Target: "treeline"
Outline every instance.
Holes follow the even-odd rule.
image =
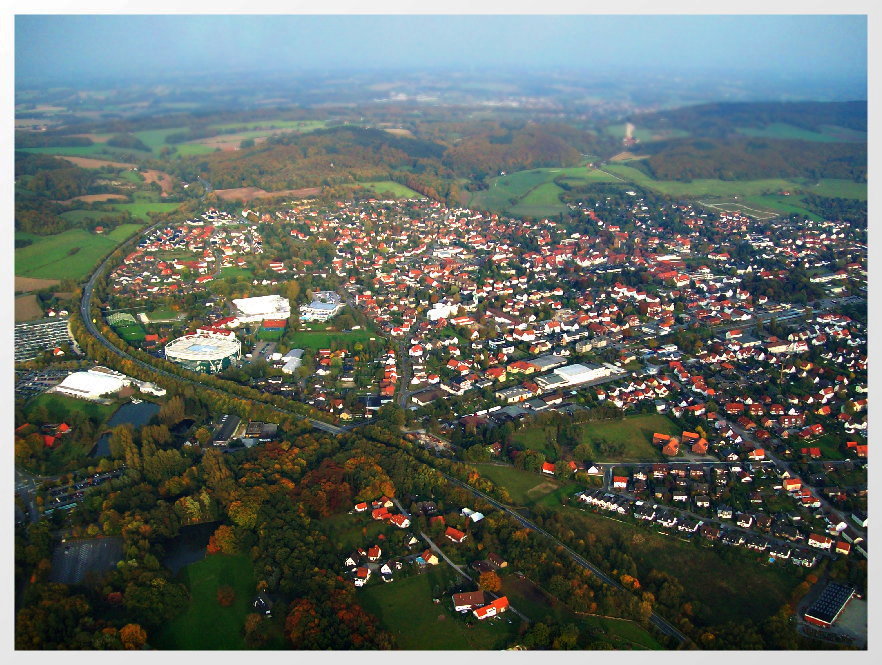
[[[867,175],[867,144],[829,143],[750,138],[694,138],[661,141],[644,145],[640,150],[650,153],[649,159],[636,161],[631,164],[658,180],[690,181],[696,179],[744,180],[785,177],[794,178],[839,178],[866,183]]]
[[[867,202],[858,200],[835,197],[825,197],[811,193],[802,195],[803,205],[809,210],[821,216],[827,220],[839,220],[849,222],[855,226],[866,229],[868,221],[868,213]]]
[[[635,115],[631,119],[636,125],[660,129],[681,129],[695,136],[722,137],[733,134],[738,127],[763,127],[775,123],[784,123],[812,131],[820,131],[825,126],[835,126],[860,131],[867,131],[867,101],[851,101],[847,102],[812,102],[716,103],[691,106],[652,113]]]
[[[44,132],[25,132],[21,131],[15,133],[14,146],[18,148],[54,147],[58,146],[71,147],[84,147],[93,145],[93,141],[89,137],[83,136],[78,136],[57,132],[50,131]]]

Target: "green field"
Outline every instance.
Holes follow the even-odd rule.
[[[281,339],[284,334],[285,330],[283,329],[259,329],[257,333],[257,339],[267,341],[277,341]]]
[[[143,228],[143,224],[136,224],[121,224],[105,236],[116,242],[120,243],[126,240],[141,229]]]
[[[633,167],[621,164],[609,164],[604,166],[604,170],[644,188],[658,191],[665,195],[688,198],[701,197],[715,197],[727,199],[758,196],[781,191],[816,193],[821,196],[851,198],[866,201],[867,184],[840,179],[823,179],[817,184],[792,179],[765,179],[745,181],[726,181],[715,179],[697,179],[690,182],[668,181],[656,181],[643,172]]]
[[[276,129],[287,129],[296,130],[302,132],[309,132],[324,128],[327,123],[322,120],[265,120],[261,121],[238,123],[227,123],[210,125],[212,128],[222,130],[239,130]]]
[[[580,443],[590,443],[594,448],[595,462],[612,461],[653,461],[661,459],[660,453],[651,443],[653,432],[680,435],[680,432],[668,418],[659,414],[629,416],[619,421],[603,421],[580,424],[577,429]],[[543,452],[550,461],[556,461],[557,457],[551,444],[555,440],[556,430],[555,426],[544,427],[534,425],[518,430],[513,437],[514,441],[523,445],[527,448]],[[619,443],[624,447],[621,455],[610,461],[599,449],[596,444],[602,439],[612,443]]]
[[[553,182],[555,178],[565,178],[568,184],[574,187],[583,186],[596,182],[618,182],[617,178],[596,170],[590,170],[583,166],[563,168],[543,168],[521,171],[489,179],[488,189],[472,193],[468,206],[474,209],[502,211],[510,211],[514,214],[534,216],[554,215],[567,209],[558,197],[565,191]]]
[[[406,186],[392,181],[375,181],[373,182],[360,182],[355,186],[363,187],[372,191],[378,196],[386,192],[390,192],[396,198],[422,198],[422,195]]]
[[[394,581],[389,584],[370,584],[357,592],[358,600],[364,609],[377,617],[385,628],[395,636],[398,648],[409,650],[498,650],[506,648],[515,639],[520,622],[519,618],[511,612],[502,615],[496,620],[478,621],[470,614],[473,625],[470,629],[466,624],[467,619],[453,611],[451,593],[441,593],[441,602],[435,605],[432,601],[432,592],[434,585],[445,590],[449,581],[457,577],[454,571],[445,565],[431,567],[421,574]]]
[[[54,146],[27,148],[18,148],[19,151],[40,154],[89,157],[102,158],[115,158],[121,154],[130,154],[137,151],[109,146],[103,143],[93,143],[92,145],[86,146]],[[141,154],[146,154],[141,151]]]
[[[503,578],[502,592],[507,595],[512,605],[535,622],[552,620],[561,624],[574,623],[582,627],[598,630],[611,642],[616,649],[659,649],[663,648],[651,634],[634,622],[624,619],[614,619],[598,616],[579,616],[558,600],[552,597],[528,579],[506,574]]]
[[[118,244],[117,240],[108,236],[97,235],[81,229],[72,229],[56,235],[42,237],[31,245],[15,250],[15,275],[49,279],[83,278],[92,270],[103,256],[108,253]]]
[[[139,323],[126,326],[119,326],[114,328],[115,332],[124,340],[129,343],[134,342],[139,342],[145,340],[145,331]]]
[[[369,514],[358,514],[352,515],[345,513],[321,520],[318,524],[319,528],[328,536],[329,541],[333,543],[341,556],[341,561],[351,552],[358,547],[366,548],[377,543],[379,534],[387,534],[397,529],[380,520],[372,520]]]
[[[370,337],[375,336],[368,331],[363,329],[349,332],[300,331],[292,334],[290,343],[293,348],[314,349],[325,349],[330,348],[333,340],[339,345],[351,343],[368,341]]]
[[[748,618],[761,619],[773,614],[788,601],[804,572],[791,564],[764,565],[742,548],[727,548],[721,545],[714,548],[699,546],[671,535],[661,535],[654,530],[619,521],[609,517],[568,506],[560,506],[559,510],[571,529],[577,533],[592,533],[604,540],[627,543],[627,551],[637,564],[638,578],[644,577],[653,569],[670,574],[678,580],[686,590],[684,596],[697,599],[701,605],[696,615],[711,625]]]
[[[174,320],[179,320],[179,318],[185,316],[183,313],[169,308],[159,308],[146,313],[149,323],[166,322]]]
[[[511,466],[504,466],[484,463],[474,464],[481,476],[489,480],[499,487],[505,488],[516,505],[528,507],[534,505],[556,506],[561,504],[562,498],[573,494],[582,488],[577,484],[570,482],[562,482],[552,477],[534,472],[521,470]]]
[[[867,133],[841,127],[827,126],[822,126],[822,132],[817,132],[801,128],[785,123],[773,123],[761,128],[739,128],[735,130],[746,136],[779,139],[804,140],[818,142],[863,142],[867,140]]]
[[[40,406],[44,406],[50,415],[50,419],[59,422],[68,419],[73,412],[81,412],[97,423],[104,423],[118,408],[117,404],[106,405],[87,401],[52,393],[43,393],[28,401],[24,409],[27,416],[30,417],[34,409]]]
[[[177,210],[180,204],[172,202],[157,202],[142,200],[130,203],[114,204],[111,207],[112,210],[127,211],[134,217],[149,221],[148,213],[153,212],[171,212]]]
[[[215,554],[184,568],[180,573],[189,589],[191,598],[187,609],[171,621],[154,637],[150,639],[151,644],[160,649],[189,650],[240,650],[246,648],[243,637],[244,619],[251,609],[251,602],[256,593],[254,574],[251,561],[245,556],[231,556]],[[233,586],[236,598],[230,607],[221,607],[216,600],[217,589],[223,585]]]

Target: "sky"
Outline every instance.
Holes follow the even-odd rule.
[[[794,77],[867,79],[867,22],[865,16],[782,15],[686,16],[681,15],[495,16],[464,15],[456,16],[333,16],[19,15],[15,17],[15,70],[17,87],[53,79],[72,84],[98,76],[132,78],[143,72],[220,73],[227,69],[242,71],[278,70],[297,71],[474,68],[566,69],[722,73],[758,73],[770,71]]]

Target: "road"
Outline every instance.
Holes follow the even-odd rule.
[[[589,570],[601,581],[626,593],[630,593],[628,590],[598,567],[561,542],[560,540],[508,506],[461,481],[442,472],[438,471],[449,481],[465,489],[474,495],[483,499],[511,517],[523,527],[536,531],[550,540],[560,547],[579,565]],[[665,634],[674,637],[682,644],[691,643],[691,640],[670,623],[661,617],[654,611],[650,618],[650,622],[658,629]]]
[[[467,579],[471,582],[475,580],[469,575],[463,571],[463,567],[453,563],[447,556],[434,542],[428,535],[421,531],[420,534],[423,539],[429,544],[430,549],[439,555],[455,570],[463,577]],[[514,607],[510,603],[508,609],[510,610],[523,620],[529,623],[531,622],[530,618],[525,615]],[[498,593],[492,595],[498,597]]]
[[[93,273],[84,287],[80,308],[80,315],[88,333],[106,348],[116,355],[154,374],[197,386],[203,386],[199,381],[188,379],[155,367],[132,356],[110,343],[93,322],[91,314],[91,304],[95,283],[100,275],[104,272],[110,260],[109,255]],[[250,400],[269,407],[275,411],[307,420],[315,428],[333,434],[341,434],[354,426],[348,426],[340,427],[311,418],[305,418],[299,414],[293,413],[267,402],[260,400],[249,398]],[[155,224],[144,231],[145,234],[155,229],[160,224]],[[229,392],[231,397],[238,399],[243,399]],[[226,392],[216,388],[211,389],[220,392]]]
[[[866,532],[862,529],[847,515],[835,508],[830,504],[819,490],[809,485],[804,476],[795,472],[788,462],[776,456],[767,448],[755,440],[751,434],[733,422],[729,421],[722,421],[724,425],[727,424],[746,441],[750,442],[757,448],[764,448],[766,457],[775,464],[778,469],[787,471],[793,477],[800,477],[803,487],[810,490],[820,501],[822,509],[827,513],[831,514],[847,524],[863,538],[866,538]]]

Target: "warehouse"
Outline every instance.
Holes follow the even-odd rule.
[[[805,621],[824,628],[830,628],[855,594],[854,588],[836,583],[830,582],[821,594],[804,615]]]
[[[88,371],[72,373],[53,389],[54,392],[89,400],[93,400],[107,394],[116,393],[131,382],[123,375],[111,374],[100,371],[96,368]]]

